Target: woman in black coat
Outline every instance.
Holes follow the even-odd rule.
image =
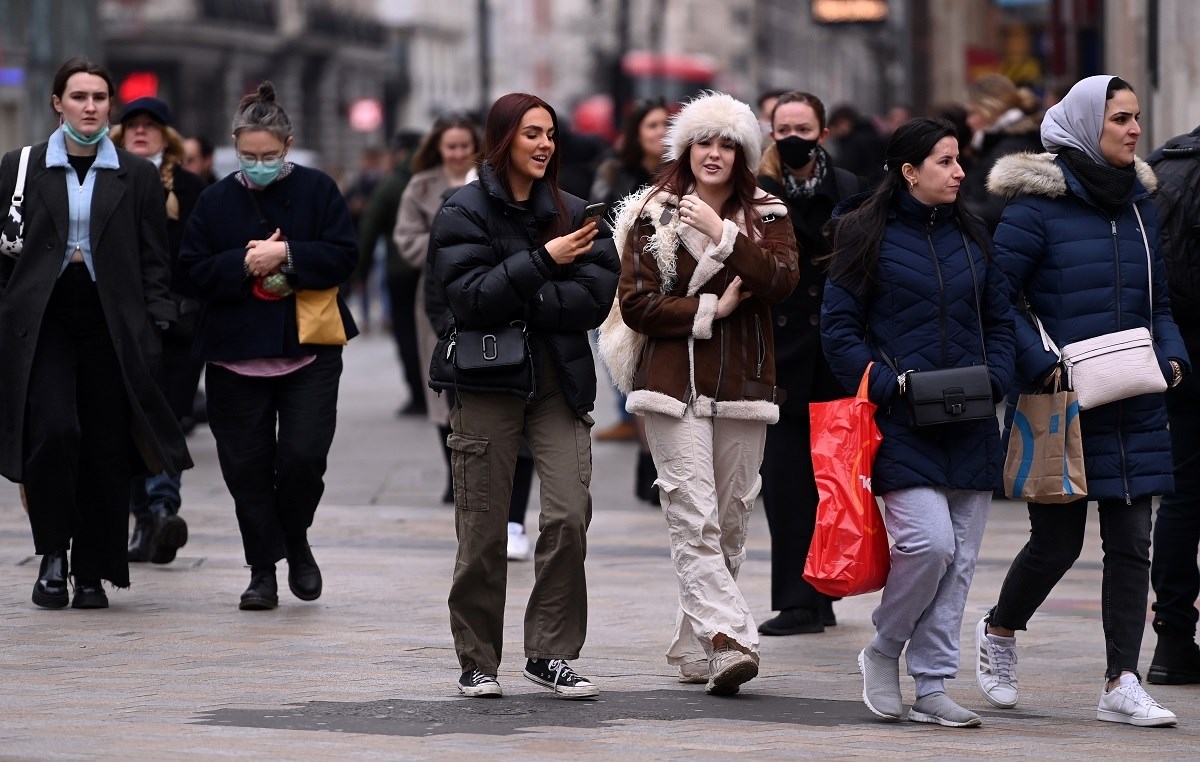
[[[323,580],[306,538],[325,486],[323,480],[336,423],[338,389],[342,367],[342,343],[358,334],[353,319],[341,299],[334,297],[345,338],[301,344],[297,318],[297,291],[330,291],[353,273],[359,251],[347,207],[334,181],[323,173],[286,160],[292,141],[292,121],[275,99],[274,85],[264,81],[255,93],[243,97],[231,126],[241,169],[205,189],[190,218],[180,256],[189,288],[205,303],[197,330],[196,349],[206,368],[207,411],[223,476],[233,498],[252,580],[239,601],[241,610],[268,610],[279,605],[275,563],[287,557],[289,590],[298,598],[309,602],[321,596]]]
[[[180,472],[192,465],[179,427],[154,378],[161,350],[159,332],[176,319],[176,307],[168,295],[169,274],[162,189],[153,165],[114,146],[107,136],[109,111],[114,91],[111,75],[97,64],[74,57],[55,73],[51,102],[63,123],[47,142],[31,147],[24,189],[25,246],[16,260],[0,256],[0,413],[0,474],[25,486],[36,552],[43,557],[32,599],[39,607],[62,608],[68,604],[67,573],[75,575],[74,608],[107,608],[102,579],[117,587],[130,586],[125,547],[130,478],[138,473]],[[0,162],[0,203],[6,216],[15,185],[20,151],[12,151]]]
[[[771,536],[771,608],[780,614],[759,624],[759,634],[777,636],[819,632],[837,623],[830,598],[817,592],[802,576],[815,525],[818,496],[811,458],[808,403],[833,400],[846,394],[829,369],[822,350],[818,317],[824,288],[826,263],[830,248],[822,232],[838,202],[858,191],[858,177],[836,166],[822,145],[829,135],[823,103],[813,94],[793,91],[782,95],[772,113],[772,141],[765,151],[758,178],[761,188],[786,202],[798,244],[800,280],[788,299],[772,307],[778,384],[788,392],[778,422],[768,427],[762,471],[764,507]]]
[[[199,303],[182,292],[183,280],[178,264],[179,252],[187,220],[205,186],[202,180],[182,167],[184,152],[183,139],[171,125],[170,111],[166,103],[154,97],[143,97],[126,104],[119,124],[111,129],[110,137],[116,145],[152,162],[158,167],[164,193],[171,274],[170,297],[178,306],[180,318],[163,334],[161,386],[181,426],[191,419],[193,403],[202,367],[191,355]],[[136,522],[128,548],[128,559],[132,562],[170,563],[187,540],[187,525],[179,513],[181,505],[181,475],[166,472],[147,478],[135,478],[131,486],[130,510]]]
[[[513,368],[470,374],[452,370],[452,379],[430,378],[433,385],[457,390],[450,433],[458,551],[449,599],[452,629],[462,672],[457,688],[471,697],[502,695],[496,677],[502,650],[506,576],[506,528],[513,471],[521,438],[530,446],[542,484],[540,530],[535,551],[535,579],[525,618],[525,677],[567,699],[595,696],[598,688],[572,670],[567,661],[577,658],[586,634],[585,536],[591,513],[591,411],[596,393],[595,366],[586,332],[602,322],[615,295],[619,262],[610,236],[598,240],[596,224],[581,225],[585,202],[557,189],[558,123],[552,108],[536,96],[515,92],[497,99],[486,120],[484,156],[477,179],[457,191],[442,207],[431,230],[429,273],[448,305],[454,324],[437,328],[455,332],[454,358],[461,363],[472,350],[486,358],[497,346],[495,339],[472,343],[467,332],[493,338],[507,329],[524,328],[525,342],[517,335],[514,349],[525,358]]]

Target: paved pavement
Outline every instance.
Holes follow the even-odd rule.
[[[533,577],[530,562],[511,565],[506,659],[499,677],[508,696],[496,701],[460,699],[445,601],[454,553],[452,510],[439,504],[444,472],[434,433],[425,422],[393,415],[403,400],[391,344],[374,334],[354,342],[348,352],[326,495],[310,537],[325,576],[324,596],[309,604],[284,594],[276,612],[239,612],[236,599],[248,580],[231,503],[219,476],[211,437],[203,427],[189,439],[197,467],[185,476],[184,509],[192,535],[180,558],[170,566],[136,565],[130,590],[110,592],[112,607],[104,611],[41,610],[28,600],[37,569],[27,524],[11,485],[0,486],[0,758],[384,758],[677,758],[882,756],[957,758],[990,756],[1195,758],[1200,740],[1200,687],[1152,687],[1152,694],[1181,717],[1177,729],[1148,730],[1097,722],[1094,717],[1104,663],[1099,619],[1099,542],[1094,520],[1083,556],[1020,639],[1021,705],[1013,711],[991,710],[974,686],[971,642],[974,623],[991,602],[1027,530],[1022,506],[995,503],[964,624],[964,674],[949,685],[952,697],[984,715],[984,727],[966,730],[878,722],[862,705],[855,656],[871,634],[869,618],[878,594],[837,603],[839,625],[823,634],[763,639],[761,675],[736,699],[705,697],[700,686],[680,686],[663,658],[675,612],[675,586],[661,514],[631,497],[634,451],[628,443],[595,445],[595,518],[589,535],[590,633],[578,668],[602,687],[598,702],[561,702],[521,678],[521,611]],[[741,581],[758,617],[770,616],[766,521],[756,513]],[[615,417],[607,392],[595,414],[601,426]],[[1148,630],[1141,665],[1147,667],[1155,636]]]

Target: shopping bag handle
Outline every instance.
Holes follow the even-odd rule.
[[[856,397],[864,400],[869,399],[868,391],[871,368],[875,361],[870,361],[867,366],[860,381],[857,392]]]

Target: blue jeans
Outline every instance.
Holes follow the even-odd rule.
[[[130,511],[137,518],[147,517],[153,505],[162,505],[170,515],[178,515],[181,505],[181,475],[172,475],[164,471],[160,474],[144,478],[135,477],[131,482]]]
[[[1162,498],[1154,526],[1151,580],[1156,598],[1153,608],[1155,613],[1154,626],[1157,632],[1167,631],[1187,636],[1195,636],[1198,617],[1195,602],[1200,595],[1200,570],[1197,565],[1197,550],[1200,545],[1200,422],[1200,380],[1193,374],[1186,377],[1179,387],[1167,392],[1167,404],[1174,457],[1175,493]]]

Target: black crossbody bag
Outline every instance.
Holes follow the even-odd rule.
[[[996,414],[987,364],[986,345],[984,337],[979,283],[968,240],[960,230],[971,271],[983,360],[984,364],[927,371],[909,371],[904,374],[905,397],[908,403],[912,425],[920,427],[993,418]]]
[[[472,392],[508,392],[527,397],[533,393],[533,376],[526,325],[521,321],[514,321],[507,326],[485,330],[457,330],[453,327],[439,340],[432,358],[430,372],[430,386],[437,390],[450,389]]]

